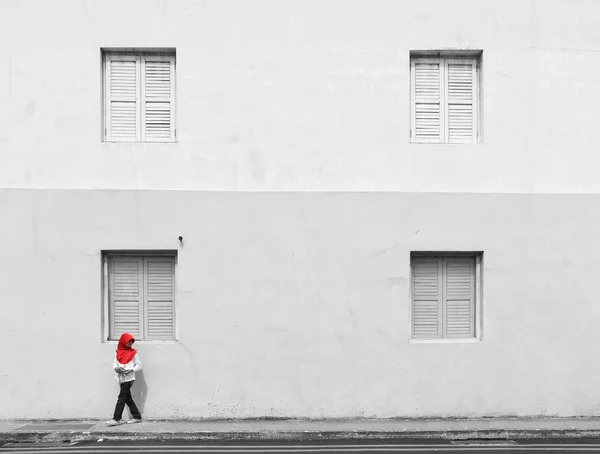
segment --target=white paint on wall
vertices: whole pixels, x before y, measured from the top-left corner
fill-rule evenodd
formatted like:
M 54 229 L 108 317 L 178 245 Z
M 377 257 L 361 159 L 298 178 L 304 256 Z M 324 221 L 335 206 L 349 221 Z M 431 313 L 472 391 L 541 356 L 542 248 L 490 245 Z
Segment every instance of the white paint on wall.
M 138 343 L 145 367 L 134 389 L 146 417 L 238 418 L 257 417 L 386 417 L 535 415 L 586 416 L 598 414 L 597 326 L 598 227 L 598 138 L 596 99 L 600 96 L 600 29 L 596 24 L 600 3 L 592 0 L 424 1 L 246 0 L 13 0 L 0 2 L 0 189 L 0 306 L 0 342 L 5 369 L 0 372 L 0 418 L 110 417 L 117 390 L 110 367 L 115 345 L 102 339 L 101 250 L 179 248 L 177 283 L 177 343 Z M 177 144 L 115 144 L 102 142 L 101 49 L 113 47 L 173 47 L 177 49 Z M 409 144 L 409 51 L 439 49 L 483 49 L 482 72 L 483 141 L 475 145 Z M 409 252 L 419 250 L 484 250 L 483 342 L 466 344 L 410 344 Z
M 116 0 L 23 0 L 1 2 L 0 20 L 0 187 L 279 191 L 395 191 L 517 193 L 597 193 L 600 187 L 597 176 L 599 131 L 596 118 L 600 86 L 600 33 L 596 21 L 600 6 L 595 0 L 422 1 L 260 0 L 133 0 L 124 3 Z M 114 144 L 102 142 L 101 47 L 175 47 L 177 51 L 177 144 Z M 409 51 L 437 49 L 483 49 L 482 77 L 483 141 L 475 145 L 426 145 L 409 143 Z
M 600 217 L 598 210 L 589 209 L 600 202 L 596 195 L 485 195 L 374 193 L 205 193 L 182 191 L 91 191 L 0 190 L 0 204 L 11 220 L 0 224 L 2 259 L 0 263 L 0 341 L 5 377 L 0 378 L 0 418 L 110 417 L 118 389 L 110 367 L 116 344 L 102 341 L 101 251 L 111 249 L 178 249 L 177 296 L 178 343 L 137 343 L 145 371 L 134 386 L 148 418 L 355 417 L 590 415 L 598 414 L 598 357 L 600 308 L 596 302 Z M 410 344 L 410 251 L 484 251 L 482 342 L 459 344 Z M 184 236 L 184 248 L 179 245 L 178 235 Z

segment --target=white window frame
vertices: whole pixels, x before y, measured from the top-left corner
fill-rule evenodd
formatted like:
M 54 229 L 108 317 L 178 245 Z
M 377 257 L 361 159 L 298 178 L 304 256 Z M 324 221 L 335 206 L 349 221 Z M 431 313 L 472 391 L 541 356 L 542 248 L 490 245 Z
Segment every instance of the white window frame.
M 450 53 L 438 52 L 442 56 L 428 56 L 416 54 L 410 56 L 410 79 L 411 83 L 410 92 L 410 107 L 411 105 L 410 118 L 411 122 L 410 129 L 410 143 L 423 144 L 472 144 L 480 142 L 481 134 L 481 121 L 480 114 L 481 108 L 480 89 L 481 78 L 480 74 L 481 70 L 481 58 L 480 54 L 472 55 L 472 52 L 466 53 L 464 56 L 459 53 Z M 448 64 L 459 64 L 469 63 L 473 65 L 474 76 L 473 99 L 473 132 L 472 139 L 467 141 L 453 140 L 449 141 L 448 118 L 448 109 L 447 84 Z M 440 136 L 439 141 L 425 140 L 418 140 L 415 136 L 416 122 L 415 63 L 432 63 L 440 65 Z
M 410 330 L 409 343 L 482 343 L 482 312 L 483 290 L 483 277 L 482 272 L 483 252 L 428 252 L 411 252 L 410 257 L 410 262 L 409 309 Z M 443 257 L 447 258 L 460 257 L 469 257 L 475 259 L 475 286 L 474 293 L 475 297 L 474 312 L 474 337 L 462 338 L 434 337 L 436 338 L 414 338 L 414 299 L 413 259 L 415 257 L 438 258 Z
M 177 143 L 176 92 L 176 54 L 174 50 L 103 50 L 102 55 L 103 101 L 103 141 L 110 143 Z M 110 117 L 110 61 L 128 61 L 133 59 L 136 61 L 136 72 L 137 76 L 136 85 L 136 139 L 112 138 Z M 146 137 L 145 122 L 145 78 L 142 71 L 146 59 L 157 61 L 169 61 L 171 65 L 170 96 L 170 139 L 154 139 Z
M 177 318 L 178 308 L 177 276 L 178 272 L 178 256 L 176 250 L 106 250 L 101 252 L 102 261 L 102 342 L 117 342 L 119 339 L 112 338 L 111 335 L 110 280 L 109 262 L 111 257 L 127 257 L 142 258 L 165 257 L 172 258 L 174 263 L 173 276 L 173 339 L 167 340 L 148 339 L 141 336 L 136 338 L 136 342 L 156 343 L 177 343 L 179 338 Z M 147 324 L 147 314 L 146 311 L 144 317 L 139 320 L 144 326 L 143 333 Z

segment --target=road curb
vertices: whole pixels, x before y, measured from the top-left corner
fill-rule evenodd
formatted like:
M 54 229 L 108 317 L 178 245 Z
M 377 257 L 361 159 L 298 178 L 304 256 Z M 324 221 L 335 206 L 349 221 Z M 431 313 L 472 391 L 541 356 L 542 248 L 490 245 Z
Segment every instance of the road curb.
M 67 443 L 77 441 L 161 441 L 183 440 L 188 441 L 220 441 L 224 442 L 261 440 L 270 441 L 323 442 L 341 440 L 383 440 L 416 439 L 476 440 L 556 439 L 600 438 L 600 430 L 528 430 L 466 430 L 404 431 L 368 431 L 364 430 L 324 431 L 277 431 L 269 430 L 223 431 L 143 432 L 117 432 L 108 430 L 91 432 L 81 431 L 51 431 L 37 432 L 15 431 L 0 433 L 0 445 L 8 443 Z

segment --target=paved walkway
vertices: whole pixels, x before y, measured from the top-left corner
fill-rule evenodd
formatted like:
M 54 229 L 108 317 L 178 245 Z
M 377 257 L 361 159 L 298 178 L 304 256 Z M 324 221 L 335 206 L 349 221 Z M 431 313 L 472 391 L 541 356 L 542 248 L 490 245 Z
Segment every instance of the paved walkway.
M 55 438 L 77 435 L 92 437 L 149 437 L 168 436 L 168 438 L 186 438 L 191 436 L 225 438 L 256 437 L 272 438 L 289 437 L 296 438 L 337 437 L 418 436 L 444 436 L 448 434 L 475 436 L 512 436 L 520 434 L 524 436 L 546 436 L 554 434 L 562 436 L 570 434 L 574 436 L 600 436 L 600 418 L 483 418 L 481 419 L 412 419 L 406 420 L 392 419 L 310 420 L 237 420 L 197 421 L 175 420 L 166 421 L 150 420 L 135 424 L 124 424 L 114 427 L 107 427 L 103 421 L 94 420 L 62 421 L 0 421 L 0 435 L 4 438 L 24 438 L 37 435 Z

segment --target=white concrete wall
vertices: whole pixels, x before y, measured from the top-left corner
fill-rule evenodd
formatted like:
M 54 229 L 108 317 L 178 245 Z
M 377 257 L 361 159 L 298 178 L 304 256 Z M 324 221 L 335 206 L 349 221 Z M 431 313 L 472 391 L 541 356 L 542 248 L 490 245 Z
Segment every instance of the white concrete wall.
M 600 140 L 597 105 L 600 97 L 600 3 L 594 0 L 516 0 L 496 1 L 464 0 L 285 0 L 4 0 L 0 10 L 0 187 L 47 188 L 129 188 L 268 191 L 327 190 L 478 192 L 521 192 L 596 193 L 599 189 L 597 144 Z M 163 145 L 101 143 L 101 47 L 177 47 L 178 144 Z M 409 50 L 471 47 L 483 50 L 483 143 L 476 145 L 409 145 Z
M 480 195 L 377 193 L 281 194 L 204 193 L 181 191 L 84 191 L 0 190 L 0 206 L 12 216 L 0 225 L 0 303 L 3 311 L 0 320 L 0 418 L 110 417 L 118 390 L 110 367 L 116 344 L 101 342 L 101 249 L 178 249 L 177 302 L 178 343 L 136 343 L 145 365 L 144 376 L 134 385 L 146 417 L 342 417 L 361 416 L 388 417 L 530 415 L 593 415 L 599 412 L 600 341 L 598 291 L 600 211 L 592 209 L 600 200 L 597 195 Z M 483 342 L 475 344 L 410 344 L 409 257 L 412 250 L 484 250 Z M 179 248 L 178 235 L 184 235 L 184 248 Z M 145 385 L 145 399 L 138 395 Z
M 261 0 L 8 0 L 0 2 L 0 189 L 0 418 L 109 417 L 117 394 L 110 367 L 115 344 L 102 341 L 101 251 L 108 249 L 174 249 L 183 234 L 186 246 L 179 250 L 177 284 L 177 343 L 139 343 L 146 370 L 135 386 L 146 417 L 381 417 L 531 415 L 593 415 L 600 410 L 598 386 L 597 276 L 600 271 L 599 231 L 598 190 L 598 99 L 600 95 L 600 3 L 592 0 L 423 1 Z M 110 144 L 102 142 L 101 47 L 175 47 L 177 51 L 178 144 Z M 470 48 L 483 50 L 483 142 L 476 145 L 409 145 L 409 50 Z M 412 250 L 484 250 L 483 342 L 475 344 L 410 344 L 409 257 Z

